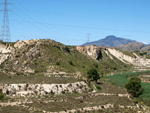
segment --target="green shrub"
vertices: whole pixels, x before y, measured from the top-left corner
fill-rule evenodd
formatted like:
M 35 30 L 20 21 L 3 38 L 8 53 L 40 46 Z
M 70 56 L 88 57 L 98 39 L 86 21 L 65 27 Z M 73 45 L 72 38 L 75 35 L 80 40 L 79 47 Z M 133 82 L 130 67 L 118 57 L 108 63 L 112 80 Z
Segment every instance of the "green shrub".
M 14 56 L 17 58 L 19 58 L 19 55 Z
M 70 63 L 68 64 L 73 65 L 73 62 L 71 61 L 68 62 Z
M 125 85 L 126 90 L 127 88 L 128 93 L 130 93 L 133 97 L 137 97 L 142 94 L 143 90 L 144 90 L 141 85 L 141 80 L 137 77 L 132 77 L 129 82 Z
M 70 50 L 68 46 L 66 46 L 62 49 L 65 51 L 69 53 L 70 53 Z
M 60 62 L 56 62 L 56 65 L 60 65 Z
M 101 90 L 101 87 L 98 85 L 96 85 L 96 88 L 99 90 Z
M 0 93 L 0 100 L 4 98 L 4 94 L 2 93 Z
M 87 78 L 92 81 L 93 81 L 93 80 L 97 82 L 98 78 L 99 80 L 100 78 L 98 71 L 94 68 L 87 71 Z

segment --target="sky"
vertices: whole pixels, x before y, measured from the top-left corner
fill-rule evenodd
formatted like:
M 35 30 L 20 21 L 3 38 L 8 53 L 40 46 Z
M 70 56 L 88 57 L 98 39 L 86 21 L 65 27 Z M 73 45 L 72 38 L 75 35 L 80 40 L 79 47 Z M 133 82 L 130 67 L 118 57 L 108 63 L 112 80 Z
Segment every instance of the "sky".
M 150 0 L 9 0 L 7 1 L 13 4 L 9 5 L 9 12 L 9 23 L 10 27 L 11 41 L 23 40 L 36 39 L 52 39 L 67 45 L 80 45 L 88 41 L 88 33 L 89 35 L 89 41 L 95 41 L 104 38 L 109 35 L 114 35 L 118 37 L 126 38 L 146 43 L 150 43 L 150 10 L 149 3 L 150 5 Z M 0 12 L 0 25 L 2 25 L 2 19 L 4 13 Z M 0 9 L 3 9 L 3 5 L 0 5 Z M 1 4 L 5 0 L 0 0 Z

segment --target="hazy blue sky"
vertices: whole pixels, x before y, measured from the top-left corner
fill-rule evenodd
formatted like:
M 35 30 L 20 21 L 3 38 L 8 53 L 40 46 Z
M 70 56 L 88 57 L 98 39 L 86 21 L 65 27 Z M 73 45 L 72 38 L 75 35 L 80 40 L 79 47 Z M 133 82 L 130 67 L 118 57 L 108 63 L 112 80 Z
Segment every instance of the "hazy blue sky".
M 13 12 L 9 12 L 10 26 L 11 35 L 12 41 L 32 39 L 47 38 L 55 40 L 65 44 L 74 45 L 79 45 L 85 43 L 87 40 L 87 34 L 90 33 L 90 41 L 100 40 L 108 35 L 113 35 L 117 36 L 131 39 L 144 42 L 150 42 L 150 0 L 7 0 L 14 5 L 9 5 L 9 9 L 14 11 Z M 0 14 L 0 19 L 2 22 L 2 11 Z M 4 5 L 0 5 L 0 9 L 2 9 Z M 5 0 L 0 0 L 1 3 Z

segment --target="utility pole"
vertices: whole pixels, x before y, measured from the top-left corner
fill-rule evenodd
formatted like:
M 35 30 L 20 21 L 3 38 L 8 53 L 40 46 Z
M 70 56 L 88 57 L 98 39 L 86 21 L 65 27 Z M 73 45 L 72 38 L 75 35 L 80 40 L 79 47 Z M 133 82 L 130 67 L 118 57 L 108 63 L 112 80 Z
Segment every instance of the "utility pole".
M 87 41 L 89 44 L 90 38 L 90 34 L 87 34 Z
M 4 0 L 4 3 L 0 3 L 4 5 L 4 8 L 1 10 L 0 11 L 4 12 L 3 13 L 2 23 L 0 35 L 0 40 L 4 41 L 5 42 L 11 42 L 10 32 L 9 23 L 8 11 L 11 11 L 9 10 L 8 9 L 8 4 L 11 4 L 7 2 L 9 1 L 8 0 Z

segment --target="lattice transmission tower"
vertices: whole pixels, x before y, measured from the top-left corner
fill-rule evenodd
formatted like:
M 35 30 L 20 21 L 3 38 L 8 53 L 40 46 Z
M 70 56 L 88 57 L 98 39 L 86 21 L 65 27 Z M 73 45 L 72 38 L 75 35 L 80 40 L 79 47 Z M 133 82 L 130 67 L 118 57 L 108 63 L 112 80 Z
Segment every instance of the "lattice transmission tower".
M 87 41 L 89 44 L 90 38 L 90 34 L 87 34 Z
M 8 10 L 8 4 L 11 4 L 7 2 L 9 1 L 8 0 L 4 0 L 4 1 L 5 2 L 0 4 L 5 6 L 2 8 L 4 9 L 0 10 L 1 11 L 3 12 L 2 23 L 0 34 L 0 40 L 4 41 L 5 42 L 11 42 L 10 29 L 9 25 L 9 21 L 8 12 L 11 10 Z

